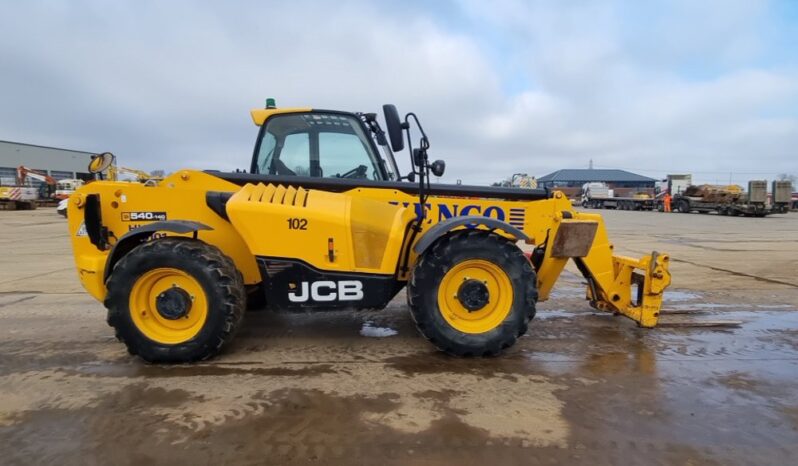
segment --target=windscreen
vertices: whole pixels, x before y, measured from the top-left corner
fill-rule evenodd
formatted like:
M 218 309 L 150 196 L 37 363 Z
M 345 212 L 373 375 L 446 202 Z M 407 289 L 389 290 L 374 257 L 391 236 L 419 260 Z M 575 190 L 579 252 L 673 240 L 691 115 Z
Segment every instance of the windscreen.
M 344 114 L 314 112 L 273 116 L 268 120 L 262 134 L 254 169 L 258 173 L 274 175 L 324 177 L 383 180 L 385 176 L 361 123 L 357 118 Z

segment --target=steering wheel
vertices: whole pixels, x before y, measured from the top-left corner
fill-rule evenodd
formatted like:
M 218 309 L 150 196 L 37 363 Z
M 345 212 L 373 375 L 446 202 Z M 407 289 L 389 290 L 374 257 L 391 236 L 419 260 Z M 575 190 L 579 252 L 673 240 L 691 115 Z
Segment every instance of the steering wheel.
M 357 179 L 366 178 L 367 168 L 365 165 L 359 165 L 359 166 L 343 174 L 338 175 L 339 178 L 355 178 Z

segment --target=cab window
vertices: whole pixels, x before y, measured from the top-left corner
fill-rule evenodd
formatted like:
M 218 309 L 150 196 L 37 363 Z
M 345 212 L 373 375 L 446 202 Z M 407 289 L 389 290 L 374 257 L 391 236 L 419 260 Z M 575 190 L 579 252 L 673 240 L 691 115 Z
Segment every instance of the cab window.
M 304 176 L 310 176 L 310 156 L 309 133 L 294 133 L 286 136 L 278 162 L 281 165 L 277 172 L 286 171 L 291 175 Z
M 303 113 L 299 114 L 276 115 L 270 118 L 261 132 L 261 139 L 253 169 L 255 173 L 278 175 L 383 180 L 385 176 L 361 123 L 357 118 L 346 114 L 320 113 Z
M 357 135 L 353 134 L 326 132 L 319 132 L 319 159 L 322 172 L 326 177 L 348 177 L 377 180 L 379 179 L 377 168 L 369 156 L 368 150 Z

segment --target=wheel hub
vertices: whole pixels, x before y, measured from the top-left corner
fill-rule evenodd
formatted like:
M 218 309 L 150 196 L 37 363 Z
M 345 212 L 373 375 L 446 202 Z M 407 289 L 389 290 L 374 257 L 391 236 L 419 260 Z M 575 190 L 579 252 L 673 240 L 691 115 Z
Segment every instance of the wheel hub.
M 457 293 L 457 299 L 468 312 L 475 312 L 485 307 L 489 302 L 489 291 L 487 286 L 482 281 L 474 279 L 466 279 L 460 286 Z
M 156 301 L 156 311 L 164 318 L 170 320 L 176 320 L 187 316 L 191 308 L 192 302 L 191 296 L 184 290 L 178 287 L 173 287 L 157 295 Z

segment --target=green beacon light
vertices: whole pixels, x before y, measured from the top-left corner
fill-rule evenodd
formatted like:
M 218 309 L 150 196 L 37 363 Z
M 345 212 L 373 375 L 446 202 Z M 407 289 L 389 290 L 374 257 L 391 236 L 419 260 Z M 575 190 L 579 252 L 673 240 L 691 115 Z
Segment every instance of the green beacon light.
M 268 109 L 272 109 L 276 108 L 276 103 L 274 98 L 267 98 L 266 101 L 265 108 Z

